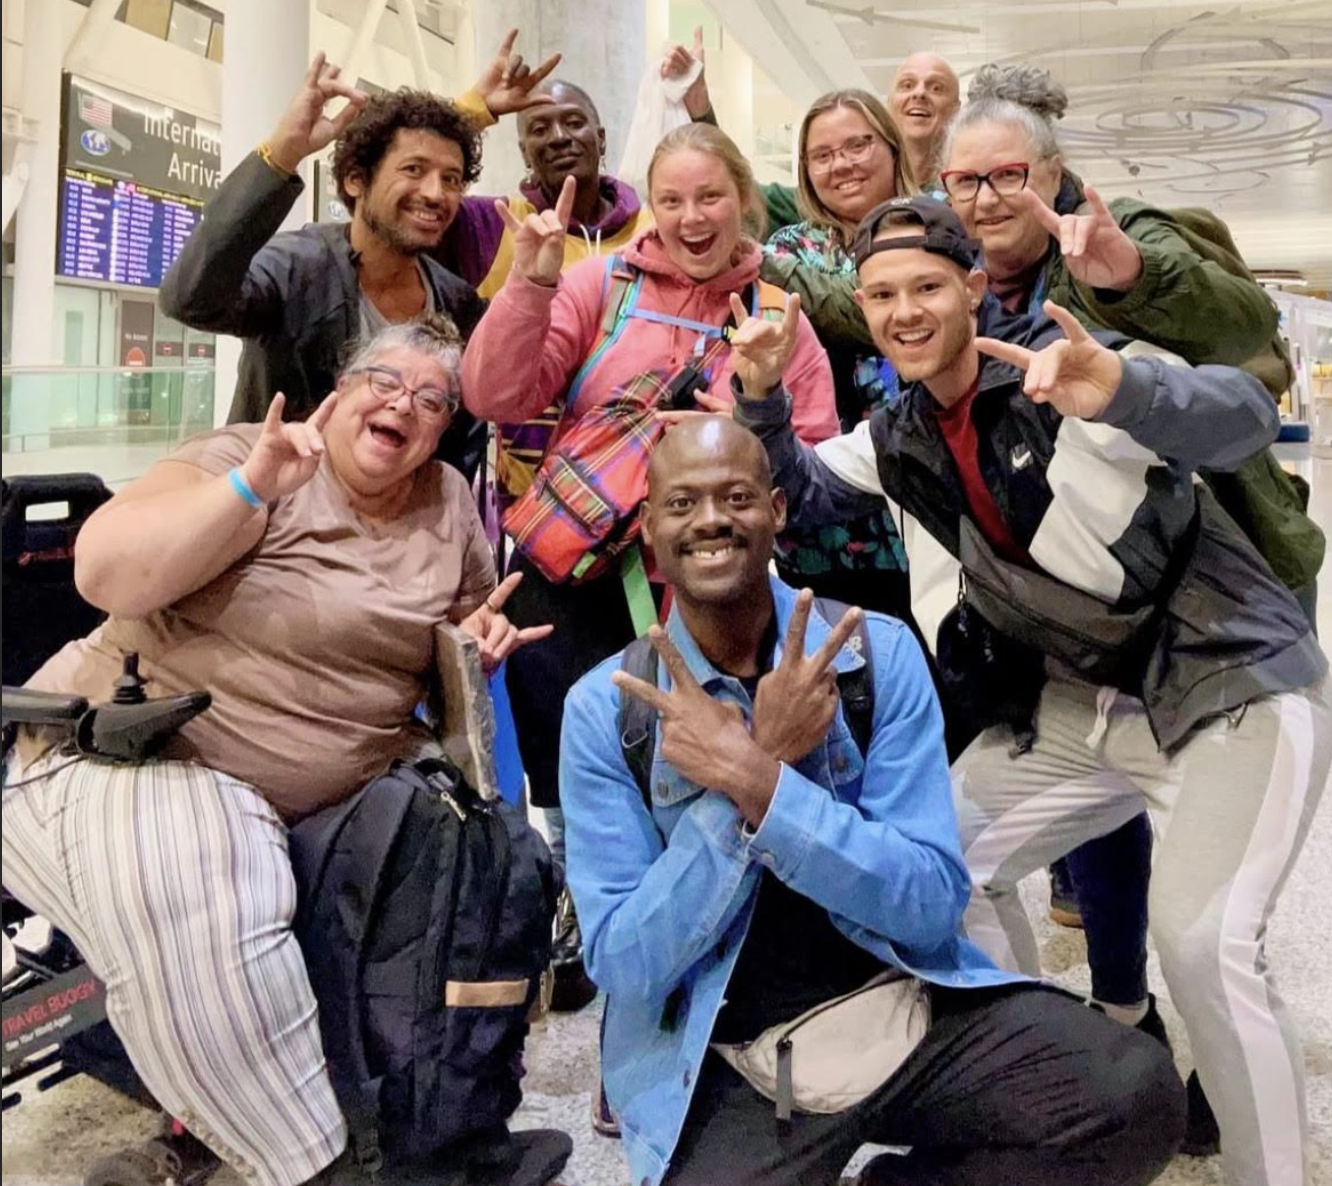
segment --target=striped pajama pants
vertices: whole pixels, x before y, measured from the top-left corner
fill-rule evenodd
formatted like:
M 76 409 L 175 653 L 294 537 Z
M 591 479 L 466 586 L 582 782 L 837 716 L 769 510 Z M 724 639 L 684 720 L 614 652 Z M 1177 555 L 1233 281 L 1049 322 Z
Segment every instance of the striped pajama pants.
M 1267 962 L 1264 941 L 1268 921 L 1309 829 L 1332 764 L 1332 694 L 1327 677 L 1311 689 L 1254 700 L 1242 709 L 1205 723 L 1169 755 L 1158 751 L 1141 700 L 1084 684 L 1051 678 L 1039 702 L 1036 743 L 1028 754 L 1011 757 L 1011 731 L 991 728 L 953 764 L 955 801 L 974 892 L 964 922 L 968 935 L 1002 966 L 1039 975 L 1039 952 L 1017 891 L 1017 881 L 1095 837 L 1111 832 L 1148 808 L 1158 836 L 1149 900 L 1150 928 L 1170 995 L 1186 1025 L 1198 1073 L 1219 1121 L 1226 1178 L 1236 1186 L 1312 1186 L 1304 1152 L 1307 1124 L 1301 1047 Z
M 266 1186 L 298 1186 L 335 1158 L 346 1144 L 346 1128 L 327 1075 L 313 994 L 292 925 L 297 902 L 285 827 L 271 806 L 253 787 L 205 767 L 173 761 L 120 767 L 84 761 L 56 770 L 65 759 L 50 754 L 23 770 L 9 768 L 3 798 L 3 885 L 22 902 L 68 934 L 107 989 L 107 1014 L 141 1078 L 162 1106 L 251 1182 Z

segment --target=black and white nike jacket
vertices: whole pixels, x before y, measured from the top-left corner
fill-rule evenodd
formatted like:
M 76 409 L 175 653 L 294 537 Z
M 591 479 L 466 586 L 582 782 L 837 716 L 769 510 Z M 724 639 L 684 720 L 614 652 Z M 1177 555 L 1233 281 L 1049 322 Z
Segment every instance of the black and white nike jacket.
M 760 402 L 736 397 L 735 418 L 763 440 L 793 525 L 806 527 L 843 522 L 886 498 L 901 525 L 910 563 L 913 613 L 931 643 L 944 616 L 957 601 L 959 565 L 967 575 L 967 598 L 996 630 L 1042 650 L 1092 682 L 1113 684 L 1143 700 L 1160 747 L 1175 746 L 1200 720 L 1265 695 L 1307 687 L 1322 678 L 1328 664 L 1297 602 L 1193 472 L 1198 468 L 1231 469 L 1276 438 L 1279 423 L 1274 401 L 1258 381 L 1234 367 L 1190 366 L 1143 343 L 1100 333 L 1097 338 L 1124 355 L 1122 383 L 1103 414 L 1094 422 L 1060 415 L 1050 404 L 1034 404 L 1022 391 L 1020 370 L 984 355 L 971 414 L 978 433 L 980 471 L 1012 535 L 1034 561 L 1030 570 L 996 558 L 970 517 L 960 476 L 937 419 L 935 403 L 922 383 L 908 384 L 895 407 L 883 408 L 853 431 L 810 448 L 797 441 L 790 428 L 789 398 L 780 387 Z M 1011 318 L 988 296 L 981 309 L 979 333 L 1038 349 L 1063 335 L 1047 318 Z

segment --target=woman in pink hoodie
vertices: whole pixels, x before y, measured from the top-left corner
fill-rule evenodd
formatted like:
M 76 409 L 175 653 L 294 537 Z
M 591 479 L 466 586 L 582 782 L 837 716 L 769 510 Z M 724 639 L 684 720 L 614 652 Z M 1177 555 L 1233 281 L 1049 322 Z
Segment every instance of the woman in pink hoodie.
M 763 258 L 756 237 L 763 211 L 749 165 L 730 139 L 710 125 L 692 124 L 669 134 L 657 148 L 648 177 L 648 198 L 656 225 L 635 238 L 619 257 L 642 280 L 632 312 L 583 380 L 571 407 L 567 402 L 553 444 L 580 415 L 613 399 L 618 389 L 648 370 L 671 377 L 700 355 L 730 318 L 732 293 L 748 301 Z M 474 331 L 465 353 L 463 385 L 466 405 L 476 417 L 499 422 L 525 421 L 568 392 L 570 384 L 598 343 L 608 288 L 606 260 L 590 259 L 560 274 L 573 188 L 568 182 L 556 207 L 518 220 L 504 207 L 501 212 L 514 234 L 514 262 L 507 280 Z M 552 850 L 562 863 L 562 822 L 558 813 L 558 747 L 564 695 L 580 676 L 635 637 L 624 589 L 616 572 L 579 584 L 552 584 L 518 552 L 511 565 L 525 577 L 506 607 L 512 622 L 551 622 L 557 627 L 549 639 L 518 652 L 508 667 L 508 687 L 533 805 L 551 809 Z M 796 344 L 781 380 L 792 398 L 795 431 L 811 444 L 839 432 L 829 360 L 809 323 L 800 313 Z M 703 374 L 708 392 L 731 401 L 734 366 L 729 347 L 722 347 Z M 556 1006 L 561 1005 L 561 980 L 582 976 L 572 948 L 577 936 L 558 944 Z

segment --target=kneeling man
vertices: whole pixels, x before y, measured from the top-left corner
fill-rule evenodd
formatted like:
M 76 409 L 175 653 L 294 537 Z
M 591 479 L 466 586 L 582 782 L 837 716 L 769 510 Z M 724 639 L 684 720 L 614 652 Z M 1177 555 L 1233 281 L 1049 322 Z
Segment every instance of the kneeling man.
M 774 536 L 785 524 L 785 503 L 758 439 L 725 418 L 700 416 L 672 428 L 653 456 L 642 527 L 676 599 L 668 624 L 649 636 L 660 658 L 651 681 L 629 674 L 614 656 L 582 678 L 566 700 L 561 767 L 570 882 L 584 928 L 588 972 L 608 995 L 601 1057 L 607 1097 L 620 1120 L 633 1181 L 648 1186 L 831 1183 L 862 1142 L 910 1145 L 911 1154 L 891 1160 L 911 1183 L 1143 1184 L 1157 1176 L 1183 1133 L 1183 1090 L 1162 1046 L 1061 993 L 999 970 L 957 933 L 970 890 L 952 805 L 938 703 L 918 644 L 900 621 L 851 609 L 832 627 L 813 608 L 812 598 L 767 575 Z M 736 344 L 743 381 L 765 390 L 765 346 L 751 337 Z M 630 755 L 645 731 L 628 720 L 646 721 L 650 766 Z

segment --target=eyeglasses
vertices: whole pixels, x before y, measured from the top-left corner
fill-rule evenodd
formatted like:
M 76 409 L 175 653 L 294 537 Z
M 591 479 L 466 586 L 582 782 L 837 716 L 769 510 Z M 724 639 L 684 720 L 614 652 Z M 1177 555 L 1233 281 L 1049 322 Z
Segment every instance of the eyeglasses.
M 949 170 L 940 174 L 940 181 L 948 195 L 955 200 L 969 201 L 977 197 L 982 184 L 988 184 L 994 193 L 1005 196 L 1014 194 L 1024 189 L 1028 182 L 1030 167 L 1029 162 L 1010 162 L 998 166 L 984 174 L 963 170 Z
M 366 374 L 369 390 L 385 405 L 395 403 L 405 391 L 410 395 L 414 409 L 424 417 L 436 418 L 456 412 L 461 402 L 459 394 L 455 391 L 446 391 L 438 387 L 429 385 L 413 389 L 408 387 L 397 370 L 382 366 L 371 365 L 349 371 L 347 375 Z
M 805 153 L 805 161 L 811 173 L 819 173 L 828 172 L 832 167 L 835 159 L 839 154 L 850 164 L 860 163 L 868 157 L 876 141 L 881 139 L 873 133 L 856 136 L 848 139 L 839 146 L 831 148 L 819 148 Z M 894 147 L 885 141 L 885 146 L 892 152 Z

